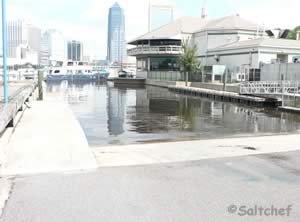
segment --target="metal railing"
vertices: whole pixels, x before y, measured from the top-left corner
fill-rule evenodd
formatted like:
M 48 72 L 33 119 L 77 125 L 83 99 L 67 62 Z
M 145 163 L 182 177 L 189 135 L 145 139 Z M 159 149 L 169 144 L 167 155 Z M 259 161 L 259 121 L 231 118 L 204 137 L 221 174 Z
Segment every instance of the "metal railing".
M 300 82 L 298 81 L 270 81 L 260 81 L 256 82 L 245 82 L 241 83 L 240 88 L 240 94 L 255 95 L 286 95 L 299 96 L 300 94 Z
M 183 74 L 178 71 L 150 71 L 148 74 L 147 78 L 150 79 L 155 80 L 172 81 L 179 81 L 184 80 Z
M 136 55 L 145 54 L 181 54 L 182 52 L 182 47 L 180 46 L 146 46 L 142 47 L 138 47 L 131 49 L 128 50 L 128 55 L 132 56 Z

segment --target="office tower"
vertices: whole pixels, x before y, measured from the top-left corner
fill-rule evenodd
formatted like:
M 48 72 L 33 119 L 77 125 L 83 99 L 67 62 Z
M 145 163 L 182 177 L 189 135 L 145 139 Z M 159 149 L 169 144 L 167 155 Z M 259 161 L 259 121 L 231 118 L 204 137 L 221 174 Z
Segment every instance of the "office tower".
M 71 61 L 82 61 L 83 57 L 83 46 L 82 42 L 74 40 L 70 41 L 68 41 L 67 48 L 68 60 Z
M 117 2 L 109 9 L 108 28 L 108 35 L 107 56 L 107 60 L 111 63 L 120 63 L 118 64 L 125 62 L 127 59 L 126 41 L 125 36 L 125 16 L 124 11 Z
M 41 29 L 23 20 L 18 20 L 14 21 L 8 21 L 7 24 L 7 54 L 8 58 L 16 58 L 17 56 L 17 49 L 18 47 L 22 47 L 22 48 L 26 47 L 33 51 L 37 53 L 39 53 L 41 48 Z
M 56 30 L 47 30 L 43 35 L 42 39 L 41 58 L 41 63 L 44 65 L 48 65 L 51 63 L 62 62 L 66 60 L 65 57 L 65 41 L 63 36 L 62 33 Z

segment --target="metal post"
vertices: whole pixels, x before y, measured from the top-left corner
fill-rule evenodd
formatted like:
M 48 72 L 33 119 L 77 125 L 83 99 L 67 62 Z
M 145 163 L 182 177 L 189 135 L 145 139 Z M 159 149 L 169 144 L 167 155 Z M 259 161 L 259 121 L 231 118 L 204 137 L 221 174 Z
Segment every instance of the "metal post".
M 223 91 L 226 91 L 227 75 L 228 75 L 228 69 L 226 66 L 226 69 L 223 75 Z
M 43 87 L 44 73 L 42 71 L 38 71 L 38 89 L 39 95 L 38 100 L 42 101 L 44 97 L 43 94 Z
M 4 101 L 7 105 L 9 99 L 8 96 L 8 82 L 7 63 L 7 39 L 6 20 L 6 0 L 2 0 L 2 36 L 3 54 L 3 76 L 4 94 Z

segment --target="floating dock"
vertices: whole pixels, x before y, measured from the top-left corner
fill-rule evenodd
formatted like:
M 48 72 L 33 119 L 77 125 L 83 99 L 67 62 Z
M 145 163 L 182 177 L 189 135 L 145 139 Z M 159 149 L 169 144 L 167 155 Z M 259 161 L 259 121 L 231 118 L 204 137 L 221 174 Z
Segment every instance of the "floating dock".
M 29 81 L 23 81 L 25 82 L 21 82 L 9 83 L 9 102 L 8 104 L 4 104 L 3 99 L 3 87 L 1 83 L 0 88 L 0 137 L 7 127 L 13 127 L 14 125 L 14 119 L 17 114 L 19 111 L 23 111 L 24 103 L 28 101 L 29 101 L 29 99 L 33 94 L 37 86 L 37 84 L 33 82 Z
M 193 87 L 177 86 L 170 86 L 167 88 L 171 91 L 181 94 L 195 96 L 204 97 L 222 101 L 240 103 L 248 105 L 265 106 L 277 106 L 281 105 L 281 101 L 277 99 L 271 98 L 267 98 L 251 96 L 241 95 L 237 93 L 222 91 L 213 90 L 200 88 Z
M 278 107 L 280 111 L 288 112 L 292 113 L 296 113 L 300 114 L 300 108 L 294 107 L 285 106 L 282 106 Z
M 146 79 L 142 78 L 111 78 L 113 79 L 109 79 L 109 81 L 113 81 L 115 85 L 119 85 L 136 86 L 144 86 L 146 82 Z

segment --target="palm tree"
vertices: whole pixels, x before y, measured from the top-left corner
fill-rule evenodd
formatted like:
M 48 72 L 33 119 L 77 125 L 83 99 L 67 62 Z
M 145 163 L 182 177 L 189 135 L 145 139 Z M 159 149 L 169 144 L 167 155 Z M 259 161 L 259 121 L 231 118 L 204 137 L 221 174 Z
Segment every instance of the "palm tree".
M 190 73 L 195 73 L 200 70 L 200 63 L 197 58 L 196 53 L 197 55 L 197 46 L 195 45 L 191 45 L 189 39 L 182 41 L 182 46 L 183 52 L 180 56 L 179 59 L 179 63 L 184 73 L 185 79 L 185 84 L 187 87 L 188 83 L 188 78 Z

